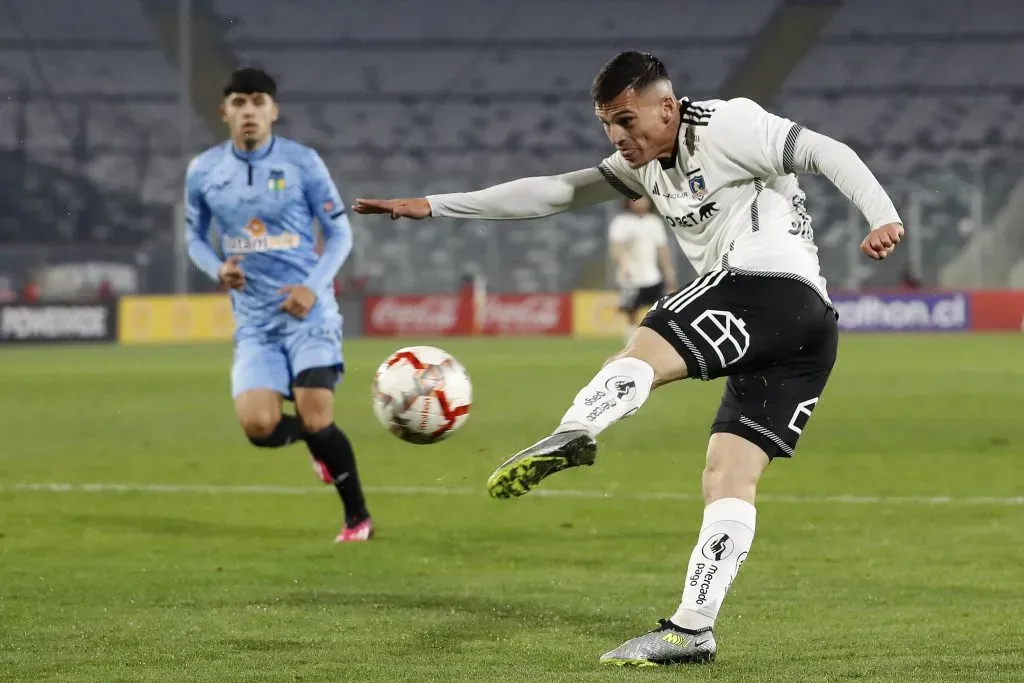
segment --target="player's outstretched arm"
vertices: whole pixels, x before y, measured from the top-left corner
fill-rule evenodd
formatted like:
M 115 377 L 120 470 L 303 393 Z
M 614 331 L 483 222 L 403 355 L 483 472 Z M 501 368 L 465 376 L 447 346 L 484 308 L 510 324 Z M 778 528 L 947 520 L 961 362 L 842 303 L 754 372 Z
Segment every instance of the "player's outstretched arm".
M 577 209 L 614 199 L 620 196 L 596 167 L 558 175 L 522 178 L 472 192 L 441 194 L 418 198 L 390 199 L 357 199 L 353 210 L 361 214 L 388 214 L 394 219 L 402 218 L 421 219 L 430 217 L 473 218 L 496 220 L 529 219 L 539 218 Z

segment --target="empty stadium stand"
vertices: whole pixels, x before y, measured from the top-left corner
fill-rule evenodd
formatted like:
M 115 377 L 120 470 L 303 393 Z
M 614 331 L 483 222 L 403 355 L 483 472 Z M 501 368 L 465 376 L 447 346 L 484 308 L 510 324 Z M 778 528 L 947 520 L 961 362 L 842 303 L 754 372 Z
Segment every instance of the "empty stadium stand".
M 775 9 L 775 3 L 762 0 L 677 1 L 527 0 L 477 3 L 397 0 L 342 4 L 328 0 L 194 0 L 209 14 L 239 62 L 261 65 L 280 77 L 283 114 L 280 131 L 320 148 L 347 197 L 415 194 L 473 188 L 523 175 L 565 171 L 593 164 L 609 151 L 589 105 L 587 91 L 595 70 L 617 49 L 646 48 L 664 57 L 679 91 L 696 99 L 714 97 Z M 944 0 L 887 2 L 845 2 L 825 28 L 820 40 L 786 79 L 769 108 L 853 145 L 891 190 L 903 213 L 921 219 L 923 277 L 927 281 L 1001 205 L 1022 172 L 1024 77 L 1024 48 L 1024 4 L 990 0 Z M 105 243 L 122 246 L 168 244 L 173 230 L 172 207 L 180 197 L 183 165 L 177 67 L 160 44 L 142 3 L 135 0 L 37 0 L 0 5 L 0 151 L 5 158 L 0 237 L 5 243 Z M 465 270 L 486 270 L 503 289 L 536 290 L 575 286 L 587 265 L 603 258 L 608 207 L 529 223 L 357 221 L 358 247 L 354 265 L 379 288 L 450 289 Z M 809 177 L 806 184 L 826 275 L 834 287 L 895 283 L 900 267 L 875 268 L 850 256 L 865 226 L 827 182 Z M 192 152 L 217 139 L 194 111 L 188 118 Z

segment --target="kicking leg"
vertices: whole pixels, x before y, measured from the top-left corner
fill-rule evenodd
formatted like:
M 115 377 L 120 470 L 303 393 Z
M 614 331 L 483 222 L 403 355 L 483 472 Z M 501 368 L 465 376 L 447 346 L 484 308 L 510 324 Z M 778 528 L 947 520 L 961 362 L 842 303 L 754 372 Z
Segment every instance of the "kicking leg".
M 674 347 L 658 333 L 646 327 L 640 327 L 634 333 L 624 350 L 608 360 L 604 366 L 584 388 L 579 391 L 553 434 L 514 456 L 498 467 L 488 480 L 487 485 L 491 495 L 497 498 L 507 498 L 525 494 L 547 476 L 571 467 L 593 464 L 596 454 L 596 436 L 617 421 L 633 415 L 644 404 L 653 388 L 687 377 L 687 365 Z

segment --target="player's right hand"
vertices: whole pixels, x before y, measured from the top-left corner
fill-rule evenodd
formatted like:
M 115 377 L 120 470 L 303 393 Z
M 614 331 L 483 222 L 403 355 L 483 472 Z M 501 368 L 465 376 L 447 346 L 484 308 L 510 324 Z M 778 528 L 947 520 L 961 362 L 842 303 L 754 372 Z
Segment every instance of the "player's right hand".
M 218 274 L 220 282 L 232 289 L 236 289 L 240 290 L 244 288 L 245 279 L 244 274 L 239 264 L 242 260 L 242 256 L 235 255 L 228 258 L 226 262 L 221 265 Z
M 430 217 L 432 213 L 430 205 L 426 198 L 382 199 L 366 199 L 358 198 L 354 206 L 354 211 L 359 214 L 389 214 L 394 221 L 400 218 L 422 219 Z

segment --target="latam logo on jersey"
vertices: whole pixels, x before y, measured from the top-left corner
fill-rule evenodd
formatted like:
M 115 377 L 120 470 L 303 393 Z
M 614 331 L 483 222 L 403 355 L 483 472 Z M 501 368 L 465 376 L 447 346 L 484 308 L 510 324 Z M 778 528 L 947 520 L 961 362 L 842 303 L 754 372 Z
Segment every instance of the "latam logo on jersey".
M 264 221 L 257 217 L 253 217 L 244 229 L 244 235 L 236 236 L 224 236 L 223 241 L 224 252 L 232 254 L 290 250 L 300 247 L 300 238 L 298 234 L 290 232 L 274 235 L 267 234 L 267 227 Z

